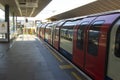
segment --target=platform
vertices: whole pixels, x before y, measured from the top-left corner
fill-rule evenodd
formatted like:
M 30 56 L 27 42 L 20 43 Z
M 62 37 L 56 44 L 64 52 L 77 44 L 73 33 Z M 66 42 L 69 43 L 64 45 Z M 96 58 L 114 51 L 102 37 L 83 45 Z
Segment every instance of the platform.
M 33 35 L 20 35 L 12 44 L 4 43 L 0 43 L 0 47 L 2 51 L 1 50 L 0 65 L 0 80 L 86 80 L 86 78 L 85 78 L 72 67 L 74 66 L 72 66 L 64 60 L 53 51 L 39 39 Z

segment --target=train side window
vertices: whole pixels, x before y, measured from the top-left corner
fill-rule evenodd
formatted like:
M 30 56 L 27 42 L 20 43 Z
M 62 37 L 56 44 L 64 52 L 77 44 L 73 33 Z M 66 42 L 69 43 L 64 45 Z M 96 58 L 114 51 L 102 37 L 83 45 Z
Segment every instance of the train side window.
M 78 27 L 77 36 L 77 48 L 81 50 L 83 50 L 84 40 L 84 32 L 85 26 L 87 26 L 89 22 L 87 21 L 82 23 L 81 24 L 79 28 Z
M 88 53 L 94 56 L 97 56 L 98 50 L 99 40 L 100 32 L 100 28 L 104 22 L 105 21 L 97 21 L 95 22 L 91 25 L 89 30 L 88 33 L 88 46 L 87 50 L 88 48 Z
M 115 47 L 115 56 L 119 58 L 120 58 L 120 25 L 119 27 L 116 34 Z

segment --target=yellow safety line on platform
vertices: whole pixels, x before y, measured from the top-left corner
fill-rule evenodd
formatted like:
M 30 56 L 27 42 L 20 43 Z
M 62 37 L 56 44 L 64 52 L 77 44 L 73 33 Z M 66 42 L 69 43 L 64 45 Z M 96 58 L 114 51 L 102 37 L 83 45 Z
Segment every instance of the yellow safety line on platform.
M 71 72 L 71 73 L 76 79 L 77 80 L 83 80 L 79 77 L 81 76 L 78 76 L 75 72 Z
M 69 65 L 60 65 L 59 67 L 62 69 L 70 69 L 74 67 L 70 65 Z
M 50 49 L 49 48 L 49 47 L 45 45 L 48 49 L 56 58 L 56 59 L 62 63 L 63 61 L 61 58 Z

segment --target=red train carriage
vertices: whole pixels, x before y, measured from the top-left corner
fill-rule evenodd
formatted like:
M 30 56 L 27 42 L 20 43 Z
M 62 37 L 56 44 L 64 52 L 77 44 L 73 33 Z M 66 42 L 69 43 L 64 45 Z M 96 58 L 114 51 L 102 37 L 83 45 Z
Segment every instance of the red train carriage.
M 54 24 L 51 28 L 51 32 L 52 31 L 49 36 L 51 38 L 47 38 L 51 41 L 49 43 L 57 50 L 61 52 L 61 54 L 65 56 L 68 59 L 75 64 L 83 71 L 89 75 L 92 79 L 97 80 L 120 80 L 120 39 L 120 13 L 118 12 L 111 12 L 113 13 L 97 14 L 92 16 L 92 15 L 85 17 L 78 19 L 80 20 L 71 19 L 59 22 L 59 23 L 54 26 Z M 44 30 L 41 29 L 41 33 L 43 33 L 45 29 L 45 25 L 43 28 Z M 41 34 L 41 35 L 44 40 L 44 34 Z M 47 31 L 47 26 L 46 29 Z
M 74 44 L 73 42 L 74 46 L 73 50 L 74 52 L 73 51 L 74 56 L 73 59 L 74 63 L 75 63 L 81 68 L 94 79 L 97 80 L 104 80 L 106 77 L 106 68 L 105 70 L 106 65 L 106 61 L 108 53 L 106 53 L 108 49 L 107 50 L 108 46 L 108 39 L 110 32 L 109 33 L 110 28 L 112 25 L 120 15 L 120 14 L 115 13 L 117 14 L 114 14 L 103 15 L 92 17 L 86 18 L 82 20 L 80 26 L 76 28 L 76 33 L 74 33 Z M 83 28 L 83 22 L 86 22 L 84 21 L 88 22 Z
M 50 23 L 46 23 L 42 25 L 40 29 L 41 29 L 40 35 L 43 40 L 45 39 L 45 30 L 46 26 Z

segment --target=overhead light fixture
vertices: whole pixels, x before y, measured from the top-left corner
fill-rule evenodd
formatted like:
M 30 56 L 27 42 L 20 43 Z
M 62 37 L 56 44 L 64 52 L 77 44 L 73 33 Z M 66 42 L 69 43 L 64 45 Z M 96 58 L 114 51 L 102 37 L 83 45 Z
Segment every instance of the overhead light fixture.
M 34 8 L 38 7 L 38 3 L 36 2 L 27 2 L 26 5 L 26 7 L 34 7 Z
M 33 8 L 37 8 L 38 7 L 38 3 L 36 2 L 25 2 L 23 3 L 19 3 L 20 7 L 26 7 Z

